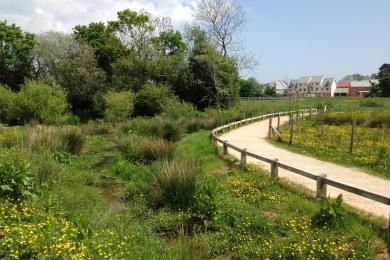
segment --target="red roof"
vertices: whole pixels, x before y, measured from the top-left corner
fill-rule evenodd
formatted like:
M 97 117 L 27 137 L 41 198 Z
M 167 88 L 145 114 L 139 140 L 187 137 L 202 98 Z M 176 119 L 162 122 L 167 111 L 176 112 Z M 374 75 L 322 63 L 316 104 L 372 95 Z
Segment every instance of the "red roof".
M 337 88 L 347 88 L 351 87 L 351 85 L 350 81 L 340 81 L 338 82 L 337 83 Z

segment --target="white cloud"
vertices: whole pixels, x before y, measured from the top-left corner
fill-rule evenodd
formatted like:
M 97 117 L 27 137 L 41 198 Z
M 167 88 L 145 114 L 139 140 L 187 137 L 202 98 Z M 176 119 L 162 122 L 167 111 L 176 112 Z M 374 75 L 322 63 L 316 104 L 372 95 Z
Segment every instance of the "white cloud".
M 51 30 L 57 30 L 70 32 L 75 25 L 82 24 L 89 24 L 90 22 L 114 20 L 118 11 L 128 8 L 137 11 L 143 9 L 156 16 L 166 16 L 171 18 L 173 24 L 176 28 L 180 28 L 186 23 L 190 23 L 193 19 L 196 0 L 164 0 L 166 1 L 153 0 L 59 0 L 0 0 L 0 20 L 7 20 L 8 23 L 15 23 L 23 29 L 32 32 L 39 32 Z

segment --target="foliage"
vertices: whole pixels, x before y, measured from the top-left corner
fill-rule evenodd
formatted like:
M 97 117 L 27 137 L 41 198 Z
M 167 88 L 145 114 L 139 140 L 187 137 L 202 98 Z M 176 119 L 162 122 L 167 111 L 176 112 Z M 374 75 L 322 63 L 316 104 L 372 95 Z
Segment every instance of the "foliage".
M 390 64 L 384 63 L 379 69 L 377 76 L 379 83 L 375 83 L 371 82 L 372 86 L 370 93 L 370 96 L 375 96 L 390 97 Z
M 33 71 L 35 80 L 49 77 L 53 77 L 57 73 L 56 69 L 59 62 L 63 59 L 77 51 L 79 44 L 73 36 L 73 35 L 65 33 L 53 31 L 48 31 L 36 35 L 36 43 L 33 50 Z
M 162 85 L 157 85 L 149 83 L 144 85 L 139 92 L 137 92 L 135 101 L 134 108 L 135 115 L 144 116 L 153 116 L 162 112 L 163 112 L 164 106 L 168 104 L 173 97 L 172 93 L 168 86 Z
M 145 137 L 132 134 L 125 139 L 119 143 L 119 148 L 127 160 L 134 163 L 149 163 L 155 160 L 164 160 L 171 159 L 173 154 L 174 147 L 172 143 L 163 139 L 158 138 L 154 139 L 150 139 Z
M 201 170 L 199 163 L 194 160 L 186 160 L 184 161 L 164 161 L 154 174 L 153 179 L 150 184 L 150 188 L 152 193 L 152 204 L 157 207 L 169 206 L 174 208 L 185 209 L 192 206 L 195 194 L 197 177 L 200 174 Z
M 332 226 L 337 226 L 339 227 L 343 225 L 344 217 L 344 213 L 342 207 L 342 203 L 343 201 L 341 193 L 335 200 L 333 200 L 329 197 L 322 197 L 321 200 L 321 208 L 319 212 L 313 217 L 313 221 L 316 225 L 323 226 L 329 225 Z
M 7 25 L 6 21 L 0 21 L 0 40 L 1 44 L 0 51 L 0 83 L 9 85 L 13 91 L 19 90 L 20 85 L 23 84 L 25 78 L 30 76 L 32 65 L 32 52 L 35 42 L 33 33 L 24 32 L 17 26 L 15 24 Z
M 33 181 L 33 177 L 30 172 L 29 165 L 27 161 L 18 150 L 0 149 L 0 197 L 8 197 L 14 199 L 18 199 L 23 197 L 32 196 Z
M 13 125 L 16 124 L 22 124 L 34 121 L 40 123 L 53 124 L 64 123 L 67 119 L 67 115 L 68 105 L 65 97 L 62 91 L 56 90 L 47 85 L 30 81 L 25 83 L 19 93 L 14 93 L 7 89 L 0 86 L 0 90 L 2 94 L 0 97 L 0 105 L 3 109 L 0 118 L 5 122 Z
M 77 53 L 71 55 L 64 59 L 58 64 L 57 69 L 58 73 L 56 75 L 58 82 L 66 91 L 68 101 L 71 105 L 71 108 L 74 113 L 80 116 L 92 116 L 94 107 L 94 98 L 100 91 L 104 91 L 106 76 L 103 70 L 97 67 L 97 62 L 91 48 L 84 45 L 81 45 Z
M 234 60 L 226 57 L 217 52 L 207 38 L 204 32 L 200 31 L 195 31 L 193 34 L 193 47 L 190 53 L 189 60 L 189 70 L 191 82 L 188 92 L 188 100 L 195 104 L 198 108 L 203 109 L 210 106 L 214 106 L 220 108 L 227 108 L 237 102 L 239 94 L 238 73 L 238 69 Z
M 57 162 L 61 164 L 68 164 L 70 161 L 70 154 L 66 152 L 62 151 L 61 151 L 57 150 L 59 151 L 54 151 L 52 155 L 53 159 Z
M 122 92 L 109 92 L 104 95 L 106 107 L 104 117 L 106 121 L 113 122 L 121 122 L 131 117 L 133 111 L 135 95 L 130 91 L 124 91 Z
M 240 97 L 258 97 L 263 96 L 263 88 L 261 85 L 254 77 L 247 79 L 241 79 L 240 82 Z
M 274 86 L 267 85 L 264 91 L 265 96 L 277 96 L 276 87 Z
M 116 60 L 125 55 L 127 51 L 126 51 L 125 47 L 116 36 L 111 26 L 107 26 L 102 22 L 94 22 L 87 25 L 79 25 L 75 26 L 74 31 L 75 37 L 79 40 L 83 42 L 87 43 L 93 48 L 99 67 L 104 70 L 107 74 L 109 78 L 112 76 L 112 65 Z

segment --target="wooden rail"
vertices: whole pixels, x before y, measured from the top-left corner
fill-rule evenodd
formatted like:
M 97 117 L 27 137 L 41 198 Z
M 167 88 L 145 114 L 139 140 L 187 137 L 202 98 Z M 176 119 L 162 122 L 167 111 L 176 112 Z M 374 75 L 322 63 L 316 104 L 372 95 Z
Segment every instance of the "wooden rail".
M 271 164 L 271 174 L 272 178 L 277 179 L 278 177 L 278 169 L 279 167 L 313 180 L 317 182 L 316 197 L 326 196 L 326 191 L 327 185 L 358 195 L 371 200 L 390 206 L 390 198 L 354 187 L 344 183 L 329 179 L 324 175 L 317 175 L 294 167 L 280 162 L 276 159 L 267 158 L 250 152 L 245 148 L 241 148 L 229 143 L 228 141 L 221 139 L 218 135 L 225 132 L 227 130 L 231 130 L 232 128 L 236 128 L 244 124 L 252 123 L 258 121 L 269 119 L 272 128 L 272 118 L 277 117 L 280 121 L 280 117 L 289 115 L 289 112 L 282 112 L 278 113 L 275 113 L 249 118 L 218 127 L 212 130 L 211 134 L 214 144 L 221 143 L 223 147 L 223 152 L 226 156 L 228 149 L 231 149 L 241 153 L 241 163 L 246 165 L 247 157 L 250 157 Z M 311 116 L 313 112 L 317 113 L 318 109 L 301 109 L 302 114 L 308 114 Z M 389 216 L 389 230 L 390 228 L 390 214 Z

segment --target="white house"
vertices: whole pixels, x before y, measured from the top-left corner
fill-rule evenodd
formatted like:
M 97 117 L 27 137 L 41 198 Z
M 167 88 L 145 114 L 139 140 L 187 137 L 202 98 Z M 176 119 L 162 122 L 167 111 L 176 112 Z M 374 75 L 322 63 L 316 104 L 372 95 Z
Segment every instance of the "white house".
M 297 94 L 301 96 L 332 96 L 333 98 L 336 88 L 336 82 L 334 78 L 330 78 L 322 76 L 305 76 L 295 80 L 291 81 L 288 89 L 290 94 Z
M 285 95 L 287 94 L 288 84 L 288 83 L 283 80 L 278 80 L 274 81 L 270 83 L 269 84 L 269 85 L 274 86 L 278 95 Z

